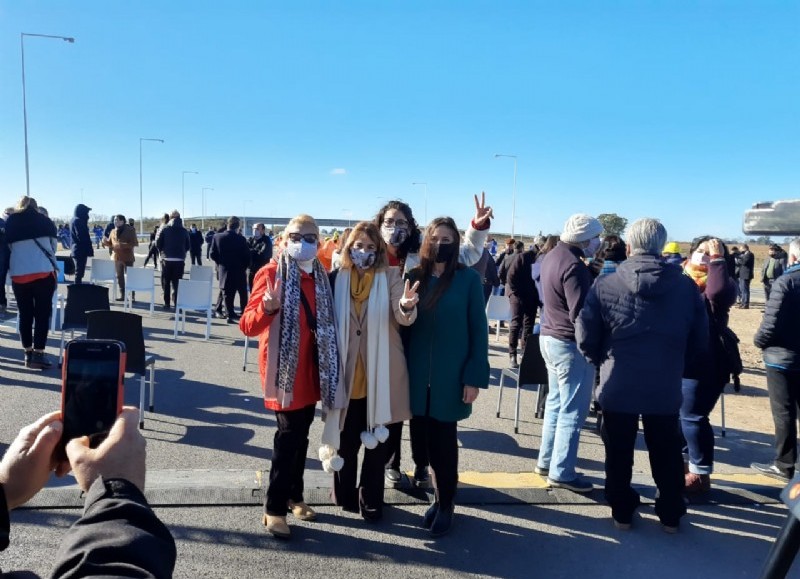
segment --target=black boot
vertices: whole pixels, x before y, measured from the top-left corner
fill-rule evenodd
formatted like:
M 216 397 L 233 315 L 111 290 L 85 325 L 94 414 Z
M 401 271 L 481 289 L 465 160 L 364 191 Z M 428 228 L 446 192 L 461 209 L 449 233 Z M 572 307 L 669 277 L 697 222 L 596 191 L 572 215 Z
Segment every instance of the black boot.
M 426 511 L 423 517 L 422 522 L 422 527 L 429 530 L 432 528 L 434 521 L 439 510 L 439 503 L 434 501 Z
M 517 358 L 517 354 L 512 352 L 509 356 L 510 360 L 510 368 L 513 369 L 517 369 L 519 368 L 519 364 Z
M 436 537 L 442 536 L 448 533 L 451 529 L 454 511 L 453 505 L 446 507 L 441 505 L 440 504 L 430 530 L 431 536 Z

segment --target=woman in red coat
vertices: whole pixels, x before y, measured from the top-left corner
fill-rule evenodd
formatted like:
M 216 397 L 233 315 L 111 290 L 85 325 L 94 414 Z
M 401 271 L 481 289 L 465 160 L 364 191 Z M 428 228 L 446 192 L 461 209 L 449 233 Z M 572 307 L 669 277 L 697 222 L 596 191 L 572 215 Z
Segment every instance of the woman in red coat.
M 319 230 L 313 218 L 307 215 L 299 215 L 291 220 L 285 229 L 279 256 L 257 272 L 250 297 L 240 321 L 240 329 L 246 336 L 259 337 L 259 365 L 266 408 L 275 412 L 277 424 L 263 522 L 269 532 L 278 538 L 288 538 L 291 532 L 285 519 L 288 511 L 301 520 L 315 520 L 316 514 L 303 500 L 303 481 L 309 429 L 315 414 L 316 403 L 321 400 L 324 409 L 337 409 L 347 405 L 340 383 L 340 363 L 337 345 L 332 296 L 327 274 L 316 256 L 319 243 Z

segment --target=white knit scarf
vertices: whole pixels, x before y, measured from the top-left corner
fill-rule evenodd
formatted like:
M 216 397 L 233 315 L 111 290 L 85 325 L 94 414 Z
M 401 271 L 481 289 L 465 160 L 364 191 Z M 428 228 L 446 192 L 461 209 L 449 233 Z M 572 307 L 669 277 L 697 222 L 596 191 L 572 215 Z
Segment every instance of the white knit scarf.
M 392 312 L 386 272 L 380 271 L 375 273 L 367 304 L 367 359 L 365 365 L 367 384 L 367 422 L 368 432 L 375 434 L 381 443 L 385 440 L 384 432 L 386 423 L 391 422 L 389 333 L 390 316 Z M 334 295 L 338 344 L 343 368 L 348 356 L 351 307 L 352 303 L 350 291 L 351 271 L 344 269 L 337 274 Z M 334 455 L 333 450 L 338 450 L 340 443 L 340 432 L 343 427 L 340 410 L 330 410 L 324 417 L 325 425 L 322 437 L 322 443 L 332 448 L 327 451 L 321 449 L 320 456 L 325 455 L 329 458 Z M 347 397 L 349 402 L 351 384 L 347 384 Z

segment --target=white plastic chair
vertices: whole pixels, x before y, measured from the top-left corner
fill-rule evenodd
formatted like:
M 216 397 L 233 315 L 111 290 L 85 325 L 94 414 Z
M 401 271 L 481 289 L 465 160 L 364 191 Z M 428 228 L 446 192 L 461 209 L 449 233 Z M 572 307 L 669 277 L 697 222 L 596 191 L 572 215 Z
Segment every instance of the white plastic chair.
M 204 281 L 213 282 L 214 278 L 214 268 L 208 266 L 191 265 L 189 280 Z
M 201 281 L 208 284 L 208 295 L 209 305 L 212 301 L 213 293 L 213 285 L 215 277 L 215 271 L 213 267 L 205 266 L 192 265 L 189 274 L 189 279 L 195 281 Z
M 52 296 L 52 312 L 50 320 L 50 331 L 54 332 L 60 327 L 63 314 L 64 297 L 58 293 L 58 285 Z M 6 274 L 5 287 L 7 300 L 15 300 L 10 274 Z M 13 327 L 18 333 L 19 329 L 19 312 L 17 306 L 17 314 L 13 321 L 5 321 L 2 325 L 9 327 Z
M 500 333 L 500 322 L 510 322 L 512 315 L 510 301 L 508 296 L 492 295 L 486 305 L 486 315 L 489 323 L 496 322 L 496 341 L 499 341 Z
M 150 314 L 152 315 L 154 311 L 155 289 L 155 284 L 154 279 L 155 275 L 155 271 L 150 269 L 128 267 L 126 273 L 126 283 L 124 299 L 124 311 L 128 311 L 132 306 L 132 292 L 149 292 L 150 296 Z
M 177 339 L 179 319 L 181 323 L 181 333 L 185 333 L 185 318 L 187 310 L 206 312 L 206 330 L 205 337 L 206 341 L 210 338 L 211 316 L 212 305 L 211 305 L 209 289 L 209 282 L 193 280 L 183 280 L 179 283 L 175 309 L 174 339 Z
M 103 284 L 111 283 L 112 287 L 112 301 L 117 295 L 117 278 L 115 264 L 112 260 L 93 258 L 92 260 L 90 274 L 90 283 Z

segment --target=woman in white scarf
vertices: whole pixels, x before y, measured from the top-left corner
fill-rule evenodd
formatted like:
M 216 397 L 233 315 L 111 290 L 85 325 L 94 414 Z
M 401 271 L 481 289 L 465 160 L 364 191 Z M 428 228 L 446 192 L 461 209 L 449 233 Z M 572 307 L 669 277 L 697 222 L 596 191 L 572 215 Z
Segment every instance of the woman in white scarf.
M 342 268 L 331 276 L 338 341 L 344 375 L 344 386 L 348 403 L 344 410 L 331 409 L 326 412 L 320 457 L 326 470 L 334 473 L 333 496 L 335 503 L 346 511 L 360 513 L 366 520 L 378 520 L 382 514 L 384 488 L 383 473 L 386 457 L 387 425 L 410 418 L 407 369 L 399 329 L 400 325 L 410 325 L 416 319 L 417 287 L 403 281 L 398 268 L 388 266 L 386 246 L 377 227 L 371 222 L 361 222 L 355 226 L 342 251 Z M 360 481 L 357 481 L 357 458 L 361 444 L 366 446 Z

